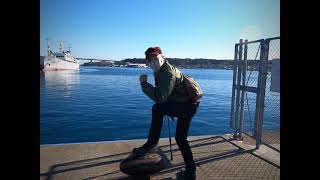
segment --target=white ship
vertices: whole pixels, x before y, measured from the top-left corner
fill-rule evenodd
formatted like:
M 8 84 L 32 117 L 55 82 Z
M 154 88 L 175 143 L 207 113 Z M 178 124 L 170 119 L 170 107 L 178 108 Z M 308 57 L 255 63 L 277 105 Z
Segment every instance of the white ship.
M 64 51 L 64 49 L 63 42 L 60 42 L 60 52 L 53 53 L 50 49 L 49 42 L 48 45 L 48 54 L 43 61 L 43 71 L 47 71 L 66 70 L 77 70 L 80 68 L 80 64 L 78 60 L 74 57 L 73 56 L 70 51 L 70 47 L 69 46 L 69 51 Z

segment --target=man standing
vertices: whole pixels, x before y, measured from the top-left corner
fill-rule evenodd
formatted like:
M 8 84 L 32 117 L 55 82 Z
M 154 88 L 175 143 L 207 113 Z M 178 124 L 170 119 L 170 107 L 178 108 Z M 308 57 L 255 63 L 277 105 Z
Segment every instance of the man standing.
M 155 87 L 147 82 L 148 78 L 144 73 L 140 77 L 140 81 L 143 92 L 156 103 L 152 106 L 152 120 L 147 142 L 141 147 L 133 149 L 133 153 L 139 156 L 144 155 L 154 149 L 157 145 L 159 140 L 163 122 L 164 115 L 178 118 L 175 138 L 184 160 L 187 169 L 182 173 L 190 179 L 196 179 L 196 168 L 191 149 L 187 140 L 188 132 L 193 116 L 195 115 L 199 106 L 199 100 L 194 102 L 192 100 L 189 96 L 183 81 L 184 78 L 182 73 L 176 68 L 169 64 L 165 59 L 160 48 L 158 47 L 150 47 L 145 51 L 147 65 L 153 70 L 155 79 Z

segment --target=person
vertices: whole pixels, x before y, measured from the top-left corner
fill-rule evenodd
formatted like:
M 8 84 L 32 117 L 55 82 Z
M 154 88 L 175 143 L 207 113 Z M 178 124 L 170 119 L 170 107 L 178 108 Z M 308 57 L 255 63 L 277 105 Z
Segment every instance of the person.
M 151 151 L 157 146 L 159 140 L 163 122 L 164 115 L 167 115 L 171 117 L 177 117 L 177 123 L 175 139 L 183 157 L 185 165 L 185 170 L 181 172 L 185 176 L 191 179 L 196 179 L 196 166 L 194 161 L 192 152 L 187 139 L 188 133 L 192 119 L 196 113 L 200 104 L 199 100 L 195 102 L 190 98 L 183 82 L 183 74 L 175 67 L 170 64 L 163 56 L 162 51 L 159 47 L 150 47 L 145 52 L 147 66 L 152 68 L 155 79 L 155 87 L 148 83 L 148 76 L 144 74 L 139 77 L 142 90 L 147 96 L 156 103 L 152 106 L 152 120 L 147 142 L 142 147 L 132 149 L 134 154 L 142 156 Z

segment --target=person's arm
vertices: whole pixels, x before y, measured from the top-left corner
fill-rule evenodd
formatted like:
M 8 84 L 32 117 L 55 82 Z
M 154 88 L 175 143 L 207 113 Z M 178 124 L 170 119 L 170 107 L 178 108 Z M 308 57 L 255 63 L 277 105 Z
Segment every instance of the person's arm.
M 155 102 L 157 102 L 154 94 L 155 90 L 155 87 L 154 87 L 149 83 L 146 81 L 141 83 L 142 90 L 149 98 Z
M 161 103 L 166 102 L 168 98 L 172 92 L 173 89 L 175 84 L 175 77 L 173 74 L 169 73 L 162 73 L 160 77 L 159 76 L 159 81 L 158 86 L 154 87 L 149 83 L 147 82 L 146 81 L 141 83 L 142 91 L 151 99 L 157 103 Z
M 156 101 L 155 98 L 154 94 L 153 91 L 154 93 L 154 88 L 151 84 L 147 82 L 148 78 L 149 77 L 145 74 L 141 74 L 139 80 L 140 80 L 140 84 L 142 88 L 142 90 L 148 97 L 154 101 Z

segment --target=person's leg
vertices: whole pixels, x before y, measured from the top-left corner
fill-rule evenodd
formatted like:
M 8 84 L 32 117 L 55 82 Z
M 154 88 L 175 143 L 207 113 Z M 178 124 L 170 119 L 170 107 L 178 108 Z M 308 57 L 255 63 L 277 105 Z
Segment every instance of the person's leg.
M 191 106 L 190 104 L 185 108 L 189 111 L 187 111 L 182 115 L 178 117 L 178 120 L 176 130 L 176 134 L 175 138 L 180 150 L 184 160 L 186 166 L 186 170 L 191 177 L 195 179 L 195 174 L 196 168 L 195 163 L 193 159 L 193 155 L 191 149 L 187 140 L 188 134 L 188 133 L 192 119 L 196 112 L 197 112 L 198 106 L 193 104 Z
M 165 105 L 166 104 L 154 104 L 152 108 L 152 120 L 148 136 L 148 140 L 143 146 L 144 149 L 151 149 L 157 145 L 159 140 L 163 123 L 163 118 L 166 110 Z
M 196 112 L 197 110 L 197 106 L 195 106 L 189 103 L 185 103 L 165 102 L 167 103 L 155 104 L 153 105 L 152 110 L 152 121 L 150 129 L 149 128 L 148 140 L 144 147 L 153 147 L 157 145 L 159 140 L 163 123 L 163 119 L 164 115 L 168 115 L 172 117 L 184 117 L 184 116 L 192 118 Z
M 189 171 L 195 171 L 196 169 L 196 167 L 193 158 L 192 152 L 187 140 L 188 132 L 191 122 L 191 118 L 183 117 L 185 118 L 179 117 L 177 122 L 176 133 L 176 134 L 175 138 L 180 150 L 184 160 L 186 166 L 186 170 Z
M 153 105 L 152 110 L 152 120 L 148 136 L 148 140 L 142 147 L 134 149 L 134 153 L 139 155 L 143 155 L 153 149 L 157 145 L 160 138 L 161 131 L 163 122 L 163 119 L 164 115 L 168 115 L 173 117 L 177 117 L 177 116 L 182 114 L 185 110 L 185 103 L 184 103 L 165 102 L 167 103 L 163 103 L 159 104 L 157 103 Z
M 168 102 L 164 103 L 158 104 L 157 103 L 153 105 L 152 110 L 152 120 L 148 136 L 148 140 L 143 146 L 139 148 L 135 148 L 134 151 L 137 155 L 138 154 L 142 155 L 151 150 L 157 145 L 160 137 L 163 121 L 163 119 L 164 115 L 168 115 L 172 117 L 182 117 L 187 115 L 188 116 L 192 118 L 195 113 L 196 113 L 197 109 L 198 106 L 191 105 L 190 103 L 183 103 Z M 188 129 L 186 132 L 182 132 L 181 134 L 186 133 L 185 137 L 186 135 L 187 137 Z M 182 124 L 183 127 L 186 124 Z M 182 145 L 183 148 L 186 145 Z M 179 124 L 176 128 L 178 129 Z

